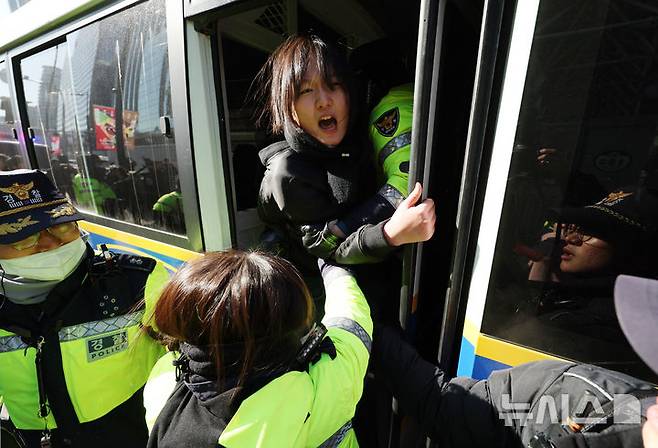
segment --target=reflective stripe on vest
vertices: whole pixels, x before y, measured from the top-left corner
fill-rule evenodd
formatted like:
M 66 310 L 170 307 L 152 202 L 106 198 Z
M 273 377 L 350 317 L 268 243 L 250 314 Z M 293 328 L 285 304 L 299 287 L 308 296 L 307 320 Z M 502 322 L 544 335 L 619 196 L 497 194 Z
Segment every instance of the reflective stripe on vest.
M 331 448 L 338 447 L 343 440 L 350 429 L 352 429 L 352 421 L 350 420 L 337 431 L 328 439 L 319 446 L 319 448 Z
M 379 154 L 379 162 L 381 166 L 383 166 L 385 159 L 399 149 L 410 144 L 411 142 L 411 131 L 408 131 L 390 140 L 382 149 Z
M 59 340 L 62 342 L 85 338 L 96 335 L 107 333 L 136 325 L 140 323 L 144 314 L 144 310 L 143 310 L 102 320 L 89 322 L 63 328 L 59 332 Z
M 0 353 L 10 352 L 18 350 L 25 350 L 29 346 L 25 343 L 24 343 L 20 336 L 14 336 L 8 336 L 0 337 Z
M 378 194 L 382 197 L 388 202 L 396 209 L 399 205 L 406 197 L 401 193 L 394 187 L 387 183 L 382 186 L 378 192 Z
M 359 338 L 366 348 L 370 354 L 371 349 L 372 341 L 370 337 L 364 328 L 354 320 L 342 317 L 337 317 L 326 320 L 324 323 L 327 328 L 331 327 L 335 327 L 340 328 L 349 332 L 353 334 Z
M 144 310 L 98 321 L 88 322 L 63 328 L 58 332 L 60 342 L 71 341 L 118 330 L 137 325 L 140 323 L 144 314 Z M 9 336 L 0 337 L 0 353 L 4 353 L 19 350 L 26 350 L 28 346 L 20 336 L 13 335 Z

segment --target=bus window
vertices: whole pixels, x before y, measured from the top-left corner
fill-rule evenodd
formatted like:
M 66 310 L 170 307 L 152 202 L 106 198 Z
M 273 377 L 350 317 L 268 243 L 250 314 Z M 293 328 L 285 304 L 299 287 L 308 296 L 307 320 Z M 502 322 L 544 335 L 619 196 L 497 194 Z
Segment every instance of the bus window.
M 15 121 L 9 84 L 8 64 L 4 61 L 0 63 L 0 171 L 18 169 L 27 167 L 27 161 L 20 150 L 18 141 L 14 135 Z
M 627 343 L 616 321 L 612 294 L 615 277 L 620 273 L 658 277 L 656 264 L 643 262 L 656 252 L 656 220 L 653 194 L 657 194 L 658 90 L 658 51 L 653 43 L 658 39 L 658 11 L 648 2 L 571 2 L 567 0 L 540 1 L 513 147 L 509 148 L 511 157 L 482 326 L 486 334 L 558 356 L 603 366 L 656 380 Z
M 80 153 L 79 135 L 75 131 L 75 122 L 79 114 L 75 107 L 79 106 L 84 107 L 84 102 L 77 99 L 70 87 L 70 82 L 66 70 L 68 66 L 68 47 L 64 44 L 60 44 L 22 60 L 21 67 L 22 85 L 30 128 L 29 133 L 39 168 L 46 170 L 61 191 L 72 197 L 72 185 L 74 154 Z
M 48 171 L 61 189 L 67 192 L 82 211 L 184 235 L 185 227 L 175 148 L 175 123 L 171 106 L 165 4 L 164 0 L 153 0 L 100 20 L 67 35 L 64 42 L 21 60 L 20 66 L 33 144 L 39 167 Z M 168 130 L 161 129 L 162 124 L 169 122 Z

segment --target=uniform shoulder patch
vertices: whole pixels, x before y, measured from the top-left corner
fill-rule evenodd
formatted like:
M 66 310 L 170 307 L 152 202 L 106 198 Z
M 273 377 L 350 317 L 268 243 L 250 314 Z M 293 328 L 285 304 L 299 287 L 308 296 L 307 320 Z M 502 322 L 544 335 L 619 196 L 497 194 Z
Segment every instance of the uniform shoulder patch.
M 400 113 L 398 107 L 396 107 L 386 111 L 375 120 L 374 125 L 380 134 L 386 137 L 390 137 L 394 135 L 398 128 L 400 120 Z

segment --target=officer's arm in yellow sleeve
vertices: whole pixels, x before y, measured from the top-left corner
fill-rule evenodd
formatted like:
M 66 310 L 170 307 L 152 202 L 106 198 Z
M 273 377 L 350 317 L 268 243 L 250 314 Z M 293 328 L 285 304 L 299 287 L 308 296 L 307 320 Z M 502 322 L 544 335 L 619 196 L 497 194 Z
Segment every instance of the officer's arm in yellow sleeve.
M 362 292 L 353 276 L 343 268 L 330 266 L 331 273 L 327 275 L 323 272 L 326 292 L 325 316 L 323 322 L 328 329 L 328 335 L 335 345 L 337 356 L 333 360 L 328 354 L 323 354 L 321 359 L 310 367 L 309 372 L 315 388 L 315 397 L 307 424 L 312 425 L 308 434 L 316 434 L 322 437 L 331 435 L 353 417 L 356 405 L 360 398 L 363 390 L 363 381 L 366 371 L 370 354 L 372 331 L 373 327 L 369 307 Z
M 146 283 L 144 292 L 145 310 L 144 316 L 142 321 L 144 325 L 149 326 L 154 330 L 157 331 L 153 317 L 156 303 L 164 286 L 169 279 L 169 273 L 161 262 L 157 262 L 155 267 L 149 276 Z

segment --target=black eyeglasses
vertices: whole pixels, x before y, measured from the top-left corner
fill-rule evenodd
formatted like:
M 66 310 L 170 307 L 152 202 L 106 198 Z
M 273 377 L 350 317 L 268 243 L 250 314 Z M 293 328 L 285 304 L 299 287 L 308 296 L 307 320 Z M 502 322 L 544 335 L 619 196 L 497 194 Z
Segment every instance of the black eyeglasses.
M 576 238 L 582 242 L 586 242 L 592 239 L 594 237 L 587 233 L 579 226 L 575 224 L 562 224 L 561 231 L 563 238 Z

